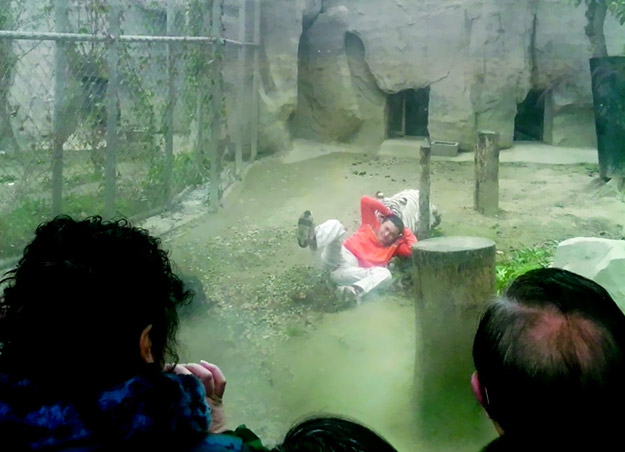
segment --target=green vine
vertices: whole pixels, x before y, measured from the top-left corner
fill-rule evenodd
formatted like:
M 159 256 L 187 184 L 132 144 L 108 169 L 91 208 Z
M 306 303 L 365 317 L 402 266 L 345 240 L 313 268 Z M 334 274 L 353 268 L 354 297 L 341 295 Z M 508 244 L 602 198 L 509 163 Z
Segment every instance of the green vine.
M 7 252 L 19 248 L 35 226 L 49 215 L 51 205 L 40 196 L 52 188 L 49 167 L 53 140 L 65 144 L 66 151 L 77 147 L 88 152 L 66 152 L 64 166 L 64 213 L 78 215 L 98 213 L 103 205 L 102 196 L 106 152 L 107 96 L 110 73 L 108 65 L 108 47 L 107 43 L 78 41 L 64 44 L 68 67 L 64 96 L 60 104 L 59 121 L 62 126 L 58 135 L 28 136 L 22 130 L 14 141 L 23 145 L 5 159 L 12 162 L 0 176 L 0 180 L 27 185 L 29 190 L 17 195 L 17 202 L 0 215 L 0 249 Z M 166 44 L 156 43 L 133 44 L 121 41 L 118 45 L 119 59 L 120 90 L 117 98 L 121 113 L 117 119 L 120 142 L 117 172 L 128 171 L 117 180 L 117 198 L 118 214 L 132 215 L 160 205 L 165 201 L 163 187 L 167 175 L 164 151 L 165 117 L 167 102 L 163 81 L 167 69 Z M 176 123 L 185 126 L 200 120 L 198 113 L 202 111 L 202 130 L 208 130 L 209 111 L 223 116 L 224 103 L 211 109 L 213 88 L 218 81 L 212 62 L 222 62 L 223 50 L 220 45 L 186 44 L 176 46 L 176 81 L 180 102 L 176 111 L 185 117 Z M 110 0 L 67 0 L 68 8 L 67 16 L 68 32 L 100 35 L 109 33 Z M 36 2 L 36 11 L 30 0 L 8 0 L 8 7 L 0 7 L 0 28 L 5 30 L 26 28 L 30 20 L 36 30 L 46 23 L 55 32 L 55 0 Z M 8 100 L 20 56 L 11 40 L 0 40 L 0 149 L 7 149 L 12 129 L 6 129 L 16 122 Z M 134 2 L 121 2 L 124 6 L 121 12 L 122 33 L 138 34 L 132 27 L 139 26 L 145 34 L 164 35 L 167 16 L 161 3 L 139 6 Z M 170 195 L 175 195 L 186 188 L 206 182 L 210 161 L 206 156 L 188 151 L 174 155 Z M 177 10 L 176 20 L 184 20 L 184 28 L 178 23 L 178 34 L 206 36 L 211 34 L 210 18 L 213 11 L 213 1 L 218 1 L 223 16 L 223 0 L 186 0 L 184 9 Z M 19 157 L 24 159 L 23 176 L 13 171 L 13 161 Z M 129 20 L 130 8 L 141 9 L 139 22 Z

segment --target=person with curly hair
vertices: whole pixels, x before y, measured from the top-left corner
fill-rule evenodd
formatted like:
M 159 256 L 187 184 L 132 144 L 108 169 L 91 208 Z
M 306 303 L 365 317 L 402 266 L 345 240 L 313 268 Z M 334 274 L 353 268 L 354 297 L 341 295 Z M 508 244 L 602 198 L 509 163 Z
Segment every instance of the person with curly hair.
M 298 423 L 289 430 L 280 444 L 273 448 L 270 452 L 397 452 L 395 448 L 384 438 L 360 422 L 336 416 L 316 416 Z
M 177 308 L 190 301 L 192 295 L 173 271 L 167 253 L 162 249 L 158 239 L 122 220 L 107 222 L 98 217 L 77 221 L 63 215 L 39 226 L 15 269 L 6 274 L 0 284 L 4 288 L 0 303 L 0 435 L 3 445 L 10 445 L 15 450 L 105 450 L 115 448 L 144 450 L 151 446 L 200 451 L 247 450 L 240 438 L 215 433 L 225 431 L 221 402 L 227 381 L 218 367 L 206 362 L 178 365 L 175 337 L 178 326 Z

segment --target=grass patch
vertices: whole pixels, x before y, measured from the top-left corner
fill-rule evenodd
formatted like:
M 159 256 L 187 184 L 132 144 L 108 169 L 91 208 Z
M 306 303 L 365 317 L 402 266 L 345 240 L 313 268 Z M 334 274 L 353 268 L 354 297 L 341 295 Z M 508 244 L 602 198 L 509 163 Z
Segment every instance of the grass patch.
M 11 175 L 4 174 L 0 174 L 0 183 L 9 183 L 14 182 L 18 179 L 15 176 Z
M 6 214 L 0 215 L 0 258 L 6 258 L 15 256 L 21 253 L 23 248 L 30 239 L 34 236 L 34 232 L 37 226 L 49 217 L 50 209 L 49 203 L 43 200 L 27 199 L 22 202 L 10 212 Z
M 199 163 L 191 152 L 187 152 L 178 154 L 174 156 L 170 185 L 171 196 L 175 196 L 188 187 L 196 186 L 205 182 L 208 176 L 210 168 L 210 161 L 207 157 L 203 157 Z M 154 206 L 162 204 L 165 200 L 165 188 L 166 172 L 164 159 L 159 159 L 151 165 L 148 171 L 146 180 L 144 182 L 144 191 Z
M 590 174 L 600 173 L 599 172 L 599 165 L 596 163 L 583 163 L 579 165 L 586 171 Z
M 302 327 L 295 325 L 290 325 L 286 327 L 285 331 L 285 335 L 290 338 L 299 337 L 304 336 L 306 332 L 305 331 Z
M 557 242 L 548 242 L 541 246 L 521 249 L 513 251 L 496 265 L 497 293 L 499 294 L 515 280 L 519 276 L 531 270 L 538 268 L 546 267 L 551 264 L 557 246 Z
M 12 210 L 0 216 L 0 259 L 20 255 L 24 247 L 33 237 L 37 226 L 51 218 L 51 206 L 48 199 L 25 199 Z M 102 214 L 104 204 L 102 194 L 98 192 L 89 194 L 72 194 L 63 199 L 63 214 L 71 216 L 78 220 L 91 216 Z M 144 211 L 147 207 L 140 200 L 130 199 L 127 195 L 116 199 L 117 216 L 123 216 L 130 217 Z

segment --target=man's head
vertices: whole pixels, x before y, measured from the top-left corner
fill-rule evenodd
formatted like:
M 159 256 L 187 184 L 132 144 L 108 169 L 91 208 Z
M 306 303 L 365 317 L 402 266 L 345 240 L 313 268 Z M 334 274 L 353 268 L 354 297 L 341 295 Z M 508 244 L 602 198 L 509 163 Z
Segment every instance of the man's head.
M 283 443 L 272 450 L 272 452 L 365 452 L 371 451 L 380 452 L 396 452 L 396 449 L 381 436 L 360 423 L 337 417 L 316 417 L 304 421 L 291 428 L 285 437 Z
M 69 217 L 59 217 L 38 227 L 34 240 L 27 246 L 17 267 L 3 280 L 6 285 L 2 302 L 3 315 L 0 319 L 0 372 L 13 373 L 29 378 L 38 379 L 78 372 L 91 384 L 115 382 L 139 372 L 146 361 L 163 364 L 166 358 L 175 359 L 174 340 L 178 322 L 176 308 L 187 301 L 191 295 L 172 271 L 167 254 L 160 247 L 160 242 L 143 230 L 133 227 L 125 221 L 105 222 L 98 216 L 77 222 Z
M 404 228 L 404 224 L 400 217 L 394 214 L 390 214 L 384 218 L 377 232 L 377 237 L 381 244 L 387 247 L 392 245 L 400 237 L 403 232 Z
M 590 280 L 565 270 L 550 268 L 544 268 L 531 271 L 516 279 L 501 298 L 488 308 L 479 325 L 473 345 L 473 358 L 477 371 L 472 381 L 474 392 L 490 416 L 506 434 L 539 433 L 597 431 L 611 421 L 611 410 L 622 406 L 625 376 L 625 316 L 603 288 Z

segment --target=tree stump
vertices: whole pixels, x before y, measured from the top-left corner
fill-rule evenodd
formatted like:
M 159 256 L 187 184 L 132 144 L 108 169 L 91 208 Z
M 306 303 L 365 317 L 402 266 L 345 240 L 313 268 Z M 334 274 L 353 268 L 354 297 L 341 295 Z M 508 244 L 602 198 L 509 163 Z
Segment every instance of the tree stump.
M 499 137 L 498 133 L 491 131 L 479 131 L 478 134 L 475 152 L 475 181 L 474 204 L 475 209 L 481 213 L 488 215 L 494 215 L 498 212 L 499 204 L 499 184 L 498 180 L 499 170 Z
M 417 233 L 418 240 L 420 240 L 428 238 L 430 234 L 430 160 L 431 148 L 429 144 L 420 147 L 420 173 L 419 196 L 419 225 Z
M 439 450 L 445 442 L 475 442 L 483 444 L 493 435 L 493 429 L 473 396 L 470 386 L 470 377 L 474 369 L 472 358 L 472 344 L 479 317 L 495 293 L 495 243 L 488 239 L 473 237 L 443 237 L 421 241 L 413 246 L 413 266 L 415 286 L 417 341 L 415 368 L 416 400 L 420 435 L 424 441 L 436 445 Z

